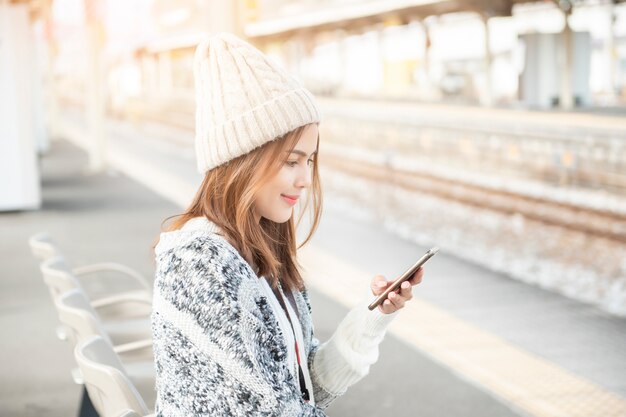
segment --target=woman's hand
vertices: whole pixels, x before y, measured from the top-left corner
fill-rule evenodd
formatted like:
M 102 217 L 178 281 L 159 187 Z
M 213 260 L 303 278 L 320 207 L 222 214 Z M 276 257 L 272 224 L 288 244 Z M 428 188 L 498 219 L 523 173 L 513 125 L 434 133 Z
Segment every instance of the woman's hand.
M 384 302 L 377 307 L 383 314 L 390 314 L 404 307 L 405 302 L 413 298 L 412 287 L 420 283 L 424 274 L 423 267 L 420 267 L 409 280 L 402 283 L 399 292 L 398 290 L 390 292 Z M 381 275 L 377 275 L 372 279 L 371 286 L 372 292 L 376 297 L 383 293 L 392 282 L 387 281 L 385 277 Z

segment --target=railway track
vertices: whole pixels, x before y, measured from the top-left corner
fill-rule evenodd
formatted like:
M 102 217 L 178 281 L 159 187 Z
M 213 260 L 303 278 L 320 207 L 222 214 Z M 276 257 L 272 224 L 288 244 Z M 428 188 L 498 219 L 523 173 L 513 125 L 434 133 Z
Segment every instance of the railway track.
M 392 186 L 416 193 L 423 193 L 466 205 L 510 215 L 518 214 L 527 219 L 580 232 L 592 236 L 600 237 L 626 244 L 626 215 L 598 209 L 583 207 L 542 198 L 522 195 L 504 190 L 496 190 L 488 187 L 396 168 L 361 159 L 349 159 L 344 155 L 338 156 L 328 152 L 324 157 L 323 163 L 330 168 L 344 173 L 378 182 L 385 182 Z

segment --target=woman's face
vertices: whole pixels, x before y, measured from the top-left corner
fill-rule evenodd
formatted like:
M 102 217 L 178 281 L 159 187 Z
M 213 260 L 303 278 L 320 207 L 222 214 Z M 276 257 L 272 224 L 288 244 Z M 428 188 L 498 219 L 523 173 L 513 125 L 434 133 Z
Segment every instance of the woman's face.
M 304 130 L 298 142 L 292 151 L 285 150 L 282 155 L 283 163 L 276 175 L 263 185 L 256 195 L 254 206 L 255 216 L 258 222 L 263 217 L 277 223 L 285 223 L 292 215 L 294 205 L 302 195 L 304 189 L 310 187 L 313 168 L 313 161 L 316 156 L 318 129 L 317 124 L 308 124 Z M 287 197 L 294 197 L 294 200 Z

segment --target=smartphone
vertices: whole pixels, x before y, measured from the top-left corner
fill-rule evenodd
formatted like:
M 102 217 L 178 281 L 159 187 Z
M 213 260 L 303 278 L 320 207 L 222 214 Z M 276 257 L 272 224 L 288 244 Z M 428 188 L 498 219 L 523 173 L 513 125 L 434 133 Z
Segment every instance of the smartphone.
M 439 247 L 433 247 L 426 252 L 416 263 L 409 268 L 401 275 L 380 295 L 367 307 L 370 311 L 374 309 L 383 302 L 387 297 L 390 292 L 395 291 L 400 288 L 401 284 L 405 281 L 411 278 L 415 272 L 439 251 Z

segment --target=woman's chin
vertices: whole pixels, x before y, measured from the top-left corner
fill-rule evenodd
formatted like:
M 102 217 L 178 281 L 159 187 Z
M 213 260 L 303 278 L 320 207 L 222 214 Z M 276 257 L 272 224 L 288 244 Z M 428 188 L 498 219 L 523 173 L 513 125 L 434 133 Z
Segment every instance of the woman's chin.
M 288 214 L 280 215 L 282 216 L 276 216 L 268 219 L 272 221 L 272 222 L 281 224 L 287 222 L 292 216 L 292 212 L 291 210 Z

